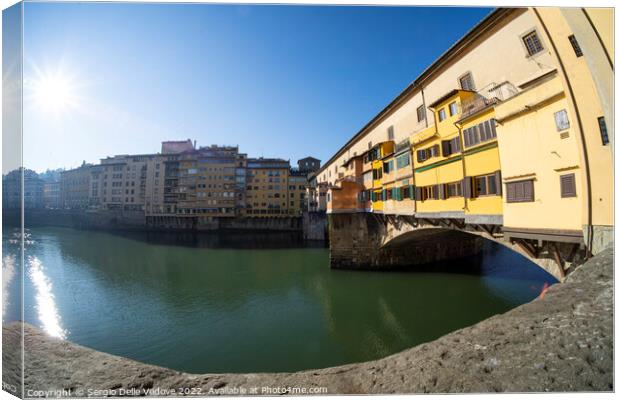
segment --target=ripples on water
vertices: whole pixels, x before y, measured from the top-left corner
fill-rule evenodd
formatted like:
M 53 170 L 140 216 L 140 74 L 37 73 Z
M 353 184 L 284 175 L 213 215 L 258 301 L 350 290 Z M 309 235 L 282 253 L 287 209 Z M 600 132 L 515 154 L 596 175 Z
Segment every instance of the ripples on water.
M 489 246 L 482 257 L 445 264 L 447 272 L 369 272 L 330 270 L 327 248 L 303 248 L 299 243 L 277 237 L 276 243 L 287 243 L 284 249 L 270 244 L 266 235 L 260 234 L 257 248 L 250 248 L 247 235 L 204 237 L 164 235 L 133 235 L 83 231 L 60 228 L 36 228 L 25 247 L 24 320 L 40 327 L 51 336 L 67 339 L 94 349 L 154 364 L 195 373 L 242 372 L 281 372 L 324 367 L 379 358 L 436 338 L 533 299 L 552 278 L 519 255 L 496 245 Z M 3 260 L 3 288 L 16 285 L 20 271 L 15 245 L 5 239 L 2 246 L 9 245 Z M 20 301 L 13 290 L 12 297 L 3 298 L 3 310 L 8 303 L 13 318 L 22 319 L 16 304 Z

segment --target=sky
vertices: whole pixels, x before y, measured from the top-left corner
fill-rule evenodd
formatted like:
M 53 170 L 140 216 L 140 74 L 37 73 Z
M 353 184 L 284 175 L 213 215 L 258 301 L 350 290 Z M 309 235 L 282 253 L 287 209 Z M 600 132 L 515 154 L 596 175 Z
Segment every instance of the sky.
M 449 47 L 492 10 L 487 8 L 372 7 L 166 4 L 56 3 L 26 3 L 24 9 L 24 166 L 40 172 L 48 169 L 77 167 L 84 161 L 95 163 L 108 155 L 154 153 L 160 151 L 161 141 L 191 139 L 199 145 L 236 145 L 251 157 L 280 157 L 294 162 L 308 155 L 325 161 Z

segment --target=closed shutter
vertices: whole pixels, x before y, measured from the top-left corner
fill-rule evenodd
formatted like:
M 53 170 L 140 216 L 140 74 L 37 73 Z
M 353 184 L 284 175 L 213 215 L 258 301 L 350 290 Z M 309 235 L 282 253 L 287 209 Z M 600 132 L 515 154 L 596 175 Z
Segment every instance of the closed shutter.
M 560 176 L 561 198 L 576 197 L 576 189 L 575 174 L 569 174 Z
M 524 200 L 522 201 L 534 201 L 534 193 L 533 180 L 529 180 L 527 181 L 523 181 L 524 191 Z
M 449 156 L 451 153 L 451 149 L 450 142 L 449 140 L 445 140 L 441 142 L 442 151 L 442 155 L 445 157 Z
M 447 198 L 446 193 L 446 189 L 444 184 L 441 184 L 438 186 L 439 190 L 439 198 L 443 200 L 444 200 Z
M 466 198 L 472 198 L 473 196 L 472 186 L 471 177 L 465 177 L 463 180 L 463 196 Z
M 496 128 L 496 124 L 495 119 L 491 119 L 489 122 L 490 129 L 492 137 L 495 138 L 497 137 Z
M 486 128 L 484 123 L 482 123 L 478 125 L 478 128 L 480 136 L 480 141 L 483 142 L 487 140 L 487 133 Z
M 496 171 L 494 175 L 496 190 L 497 191 L 496 194 L 500 196 L 502 195 L 502 188 L 501 175 L 501 171 L 499 170 L 497 171 Z
M 409 185 L 409 197 L 410 199 L 414 199 L 416 198 L 414 190 L 414 186 L 413 185 Z
M 470 128 L 463 130 L 464 139 L 464 143 L 465 147 L 469 147 L 470 145 L 470 138 L 469 134 L 470 132 Z
M 415 198 L 417 201 L 421 201 L 422 199 L 421 191 L 421 187 L 417 187 L 416 185 L 415 190 Z
M 507 203 L 520 202 L 530 202 L 534 201 L 534 191 L 533 180 L 523 180 L 525 181 L 510 182 L 506 184 L 507 194 Z
M 451 140 L 451 142 L 450 147 L 451 145 L 451 152 L 453 153 L 460 152 L 461 150 L 460 142 L 460 138 L 458 137 L 457 137 Z

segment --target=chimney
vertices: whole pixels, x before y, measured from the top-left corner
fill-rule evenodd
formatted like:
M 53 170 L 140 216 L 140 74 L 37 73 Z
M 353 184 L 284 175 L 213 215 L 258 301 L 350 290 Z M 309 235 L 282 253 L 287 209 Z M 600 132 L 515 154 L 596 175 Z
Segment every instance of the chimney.
M 198 141 L 194 140 L 193 145 L 194 149 L 196 149 L 197 142 Z

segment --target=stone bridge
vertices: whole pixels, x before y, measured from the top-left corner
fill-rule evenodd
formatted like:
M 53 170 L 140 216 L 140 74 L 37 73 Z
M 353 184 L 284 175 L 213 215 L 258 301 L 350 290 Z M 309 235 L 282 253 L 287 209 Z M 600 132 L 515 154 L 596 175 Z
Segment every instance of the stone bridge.
M 500 225 L 468 224 L 459 220 L 433 219 L 402 215 L 392 215 L 360 212 L 355 213 L 329 214 L 328 218 L 330 250 L 330 264 L 332 268 L 353 269 L 392 269 L 417 266 L 474 255 L 481 252 L 484 240 L 491 240 L 517 252 L 547 271 L 561 281 L 572 271 L 586 260 L 585 246 L 573 239 L 569 241 L 558 237 L 557 241 L 514 237 L 503 234 Z

